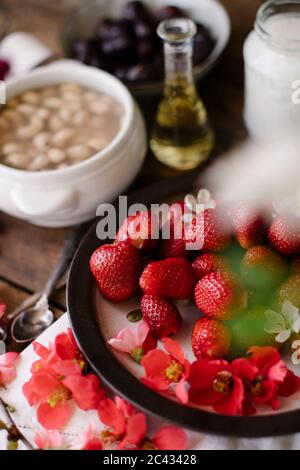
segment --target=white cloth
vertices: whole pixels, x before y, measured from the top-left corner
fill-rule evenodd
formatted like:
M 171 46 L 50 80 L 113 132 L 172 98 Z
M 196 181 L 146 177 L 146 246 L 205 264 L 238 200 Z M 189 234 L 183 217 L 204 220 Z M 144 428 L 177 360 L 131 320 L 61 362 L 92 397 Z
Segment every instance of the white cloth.
M 33 444 L 35 432 L 41 428 L 35 417 L 35 410 L 29 406 L 22 392 L 22 386 L 30 378 L 30 368 L 33 361 L 37 358 L 30 344 L 22 353 L 17 365 L 17 376 L 13 383 L 8 386 L 6 390 L 2 390 L 0 394 L 4 400 L 17 410 L 11 415 L 24 436 Z M 250 450 L 257 449 L 266 450 L 273 449 L 282 450 L 286 449 L 293 450 L 299 449 L 300 445 L 300 434 L 273 438 L 245 439 L 241 439 L 233 437 L 224 437 L 193 432 L 188 432 L 189 438 L 189 448 L 201 450 Z M 95 411 L 84 411 L 76 407 L 73 415 L 69 422 L 61 433 L 68 438 L 76 437 L 86 430 L 90 423 L 96 431 L 104 429 Z M 67 314 L 65 314 L 51 326 L 39 337 L 37 341 L 46 346 L 59 333 L 66 330 L 69 325 Z M 6 449 L 6 431 L 0 431 L 0 450 Z M 156 429 L 161 423 L 156 419 L 150 419 L 150 429 Z M 0 420 L 3 419 L 0 411 Z M 20 448 L 25 448 L 20 444 Z

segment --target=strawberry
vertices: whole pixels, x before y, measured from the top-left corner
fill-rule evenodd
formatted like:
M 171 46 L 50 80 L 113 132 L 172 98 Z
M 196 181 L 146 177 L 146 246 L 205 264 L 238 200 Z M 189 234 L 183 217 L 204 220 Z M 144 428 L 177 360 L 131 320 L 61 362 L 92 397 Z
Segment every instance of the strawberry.
M 158 254 L 159 258 L 163 259 L 170 258 L 185 258 L 189 255 L 186 249 L 185 241 L 182 239 L 176 239 L 171 235 L 170 234 L 170 239 L 162 240 L 160 244 Z
M 224 357 L 228 354 L 230 347 L 231 340 L 230 333 L 227 327 L 217 320 L 204 317 L 201 318 L 195 323 L 192 334 L 192 349 L 194 354 L 197 359 L 215 359 Z
M 139 251 L 128 242 L 118 242 L 120 243 L 102 245 L 92 254 L 90 261 L 90 268 L 97 282 L 100 292 L 109 300 L 116 302 L 124 301 L 130 298 L 138 288 L 138 282 L 141 269 L 142 260 Z
M 300 274 L 296 274 L 287 278 L 281 285 L 278 290 L 278 301 L 280 305 L 286 300 L 288 300 L 293 304 L 300 310 Z
M 202 249 L 208 251 L 220 251 L 225 249 L 229 242 L 229 236 L 227 228 L 225 225 L 216 209 L 207 209 L 195 215 L 190 225 L 186 228 L 185 235 L 186 241 L 190 244 L 194 244 L 196 249 Z
M 264 242 L 266 235 L 266 229 L 263 217 L 255 211 L 255 209 L 250 206 L 246 204 L 239 204 L 235 206 L 230 208 L 228 212 L 228 215 L 231 220 L 232 226 L 234 230 L 236 238 L 239 243 L 241 247 L 247 249 L 254 245 L 258 245 Z
M 195 304 L 203 314 L 215 319 L 222 320 L 229 319 L 233 314 L 235 309 L 237 309 L 245 305 L 246 299 L 246 295 L 237 279 L 227 272 L 223 271 L 213 271 L 198 281 L 195 290 Z
M 196 282 L 196 278 L 193 271 L 191 263 L 182 258 L 169 258 L 164 260 L 153 262 L 147 265 L 142 274 L 140 280 L 140 286 L 145 294 L 155 295 L 168 298 L 179 299 L 188 299 L 192 297 L 194 288 Z
M 227 270 L 228 268 L 225 259 L 220 256 L 213 253 L 204 253 L 197 257 L 192 264 L 195 273 L 198 279 L 202 278 L 211 272 L 217 270 Z
M 182 322 L 182 318 L 178 310 L 171 301 L 158 296 L 145 294 L 142 298 L 141 303 L 141 308 L 143 315 L 143 319 L 148 325 L 150 332 L 153 337 L 158 339 L 176 334 L 180 329 Z
M 299 219 L 285 216 L 279 215 L 274 220 L 269 229 L 268 237 L 271 243 L 276 250 L 284 255 L 291 256 L 295 255 L 300 254 L 300 223 Z
M 127 217 L 120 228 L 116 236 L 116 241 L 124 241 L 128 240 L 135 248 L 140 249 L 148 253 L 152 251 L 157 244 L 157 239 L 154 239 L 155 231 L 159 232 L 158 231 L 158 227 L 153 227 L 156 223 L 156 218 L 150 214 L 152 212 L 138 212 L 135 214 Z
M 243 279 L 248 286 L 254 289 L 263 290 L 271 289 L 281 282 L 286 272 L 287 268 L 286 262 L 280 255 L 270 248 L 266 246 L 255 246 L 248 249 L 241 263 L 241 274 Z
M 265 312 L 267 308 L 260 305 L 255 305 L 240 312 L 233 320 L 226 322 L 226 324 L 231 334 L 231 343 L 230 354 L 235 357 L 245 355 L 251 346 L 268 346 L 279 347 L 275 340 L 275 336 L 264 331 L 266 320 Z

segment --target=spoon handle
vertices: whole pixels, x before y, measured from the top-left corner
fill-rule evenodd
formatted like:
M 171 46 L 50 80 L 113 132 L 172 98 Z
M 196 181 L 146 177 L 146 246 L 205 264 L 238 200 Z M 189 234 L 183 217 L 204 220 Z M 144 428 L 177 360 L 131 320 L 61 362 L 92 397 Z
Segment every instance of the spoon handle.
M 76 250 L 81 240 L 87 229 L 87 224 L 81 224 L 75 228 L 70 231 L 65 238 L 64 242 L 64 246 L 61 252 L 56 265 L 55 266 L 52 273 L 49 278 L 44 289 L 43 290 L 42 295 L 46 295 L 47 299 L 52 292 L 57 283 L 65 273 L 70 264 Z

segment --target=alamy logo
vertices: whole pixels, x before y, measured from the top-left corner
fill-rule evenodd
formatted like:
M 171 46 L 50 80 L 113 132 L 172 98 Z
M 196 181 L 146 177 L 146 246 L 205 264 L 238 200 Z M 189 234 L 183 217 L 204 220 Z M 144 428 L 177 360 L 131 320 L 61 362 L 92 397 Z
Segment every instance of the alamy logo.
M 293 91 L 291 96 L 291 100 L 293 104 L 298 105 L 300 104 L 300 80 L 296 80 L 292 82 L 292 86 L 291 87 Z
M 152 204 L 149 209 L 143 204 L 134 204 L 128 207 L 126 196 L 120 196 L 118 202 L 118 206 L 110 204 L 103 204 L 98 207 L 96 214 L 100 218 L 96 230 L 97 236 L 100 240 L 115 239 L 118 227 L 122 227 L 122 233 L 124 230 L 124 222 L 126 225 L 126 232 L 129 238 L 138 240 L 150 238 L 154 240 L 163 239 L 168 240 L 172 231 L 172 237 L 176 240 L 185 238 L 186 244 L 186 250 L 202 249 L 204 241 L 204 217 L 198 217 L 196 225 L 192 225 L 195 215 L 205 211 L 206 205 L 198 203 L 192 206 L 188 204 L 172 204 L 172 208 L 167 203 L 159 204 Z

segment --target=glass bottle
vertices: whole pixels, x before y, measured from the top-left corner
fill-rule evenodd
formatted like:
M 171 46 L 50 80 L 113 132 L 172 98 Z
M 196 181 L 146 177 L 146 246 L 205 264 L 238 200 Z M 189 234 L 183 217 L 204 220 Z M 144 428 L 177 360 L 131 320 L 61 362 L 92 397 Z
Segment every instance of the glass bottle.
M 158 27 L 157 32 L 164 42 L 165 75 L 164 95 L 159 105 L 155 125 L 150 143 L 151 149 L 158 160 L 170 167 L 180 170 L 192 170 L 207 159 L 213 147 L 214 141 L 213 134 L 209 126 L 205 107 L 198 95 L 194 81 L 192 64 L 193 38 L 196 32 L 196 24 L 190 19 L 180 18 L 163 21 Z

